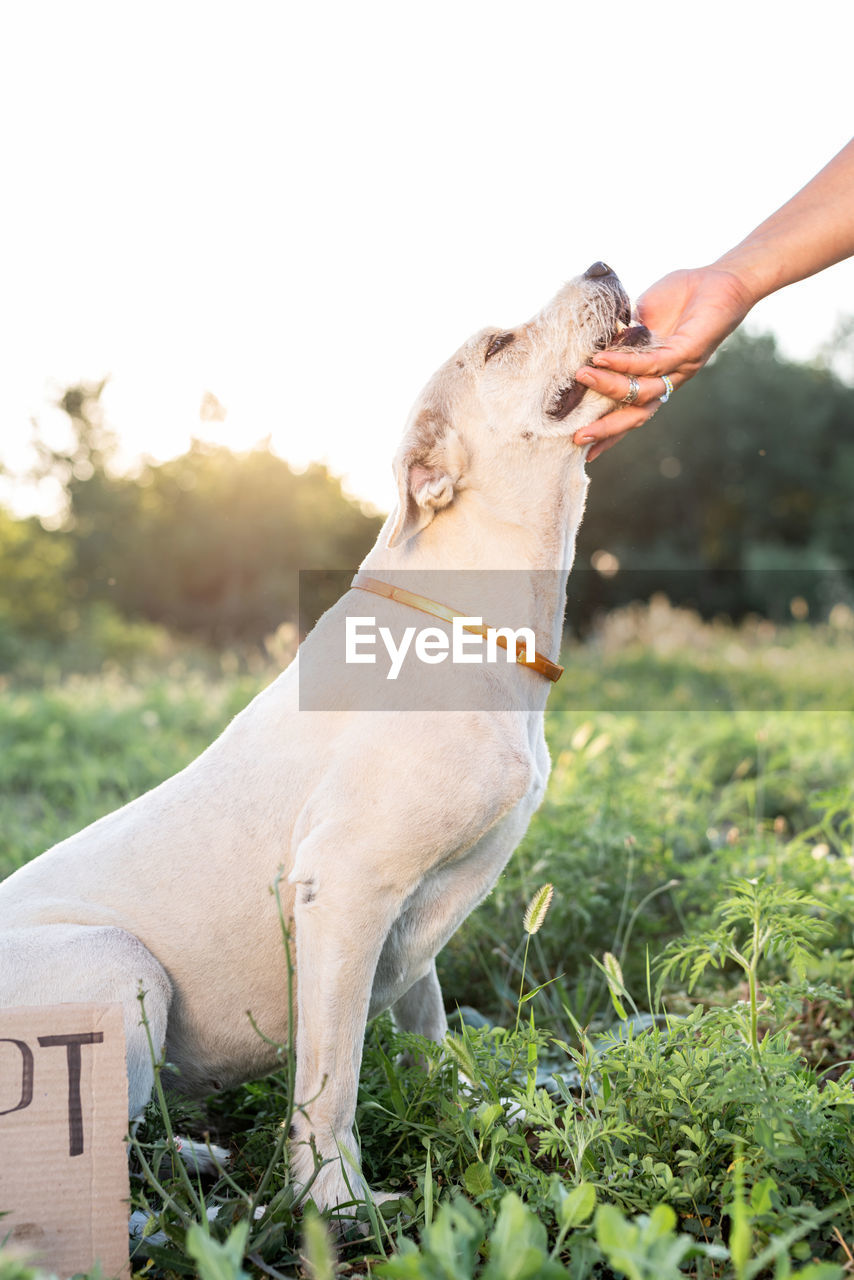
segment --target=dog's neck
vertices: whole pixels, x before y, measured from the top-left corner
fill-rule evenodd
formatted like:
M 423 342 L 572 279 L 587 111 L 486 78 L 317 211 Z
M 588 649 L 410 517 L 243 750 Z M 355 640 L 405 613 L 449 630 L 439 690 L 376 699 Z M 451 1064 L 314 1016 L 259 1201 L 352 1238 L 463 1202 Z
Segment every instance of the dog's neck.
M 541 649 L 556 660 L 560 648 L 567 578 L 573 562 L 576 536 L 583 515 L 587 486 L 582 451 L 558 439 L 538 442 L 544 466 L 513 466 L 513 459 L 502 458 L 500 467 L 473 464 L 472 471 L 449 507 L 438 512 L 429 525 L 403 544 L 392 549 L 386 544 L 391 517 L 361 568 L 394 584 L 403 586 L 495 626 L 533 627 Z

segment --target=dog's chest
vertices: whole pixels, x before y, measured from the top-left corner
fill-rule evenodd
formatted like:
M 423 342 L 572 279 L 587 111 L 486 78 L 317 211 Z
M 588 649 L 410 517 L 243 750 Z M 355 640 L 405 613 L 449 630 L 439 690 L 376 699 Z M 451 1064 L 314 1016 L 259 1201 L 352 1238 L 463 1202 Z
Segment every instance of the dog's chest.
M 373 1017 L 391 1006 L 427 973 L 432 961 L 467 916 L 490 891 L 523 835 L 543 796 L 549 769 L 549 760 L 543 739 L 536 761 L 529 789 L 516 805 L 459 858 L 431 870 L 412 891 L 401 913 L 390 929 L 380 956 L 373 984 L 369 1016 Z

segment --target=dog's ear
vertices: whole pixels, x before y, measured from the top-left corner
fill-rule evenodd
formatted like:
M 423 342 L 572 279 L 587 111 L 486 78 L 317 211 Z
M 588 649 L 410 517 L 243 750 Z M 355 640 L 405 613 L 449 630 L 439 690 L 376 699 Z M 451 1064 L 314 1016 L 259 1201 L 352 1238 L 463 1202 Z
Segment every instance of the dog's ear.
M 394 467 L 398 488 L 398 503 L 387 542 L 388 547 L 400 545 L 429 525 L 438 510 L 448 506 L 461 486 L 467 458 L 465 449 L 454 427 L 434 410 L 423 410 L 418 416 L 395 458 Z

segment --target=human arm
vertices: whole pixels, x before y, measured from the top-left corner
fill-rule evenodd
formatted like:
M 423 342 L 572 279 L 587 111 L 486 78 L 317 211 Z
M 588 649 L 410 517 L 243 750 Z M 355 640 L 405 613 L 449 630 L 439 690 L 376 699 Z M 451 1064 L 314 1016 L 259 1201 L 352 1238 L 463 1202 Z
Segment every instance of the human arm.
M 615 349 L 599 353 L 577 375 L 577 380 L 619 402 L 628 393 L 628 375 L 639 378 L 639 396 L 634 404 L 616 409 L 574 437 L 577 444 L 595 441 L 587 456 L 591 460 L 618 441 L 628 431 L 648 420 L 659 407 L 664 388 L 661 375 L 668 374 L 676 389 L 696 374 L 723 340 L 739 325 L 757 301 L 781 288 L 816 273 L 854 253 L 854 139 L 798 193 L 737 245 L 708 267 L 670 273 L 644 293 L 638 301 L 638 315 L 660 342 L 651 350 Z

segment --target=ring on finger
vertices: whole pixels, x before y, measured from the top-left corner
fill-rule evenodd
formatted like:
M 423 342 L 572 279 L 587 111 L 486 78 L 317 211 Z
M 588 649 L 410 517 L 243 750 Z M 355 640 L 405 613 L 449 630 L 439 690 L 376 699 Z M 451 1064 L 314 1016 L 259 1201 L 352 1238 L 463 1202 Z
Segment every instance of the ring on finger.
M 660 397 L 660 402 L 663 404 L 667 402 L 674 390 L 674 387 L 672 381 L 668 375 L 660 375 L 661 378 L 665 386 L 665 394 Z
M 634 404 L 638 398 L 640 387 L 639 381 L 636 377 L 629 375 L 629 391 L 623 398 L 621 403 L 628 405 Z

